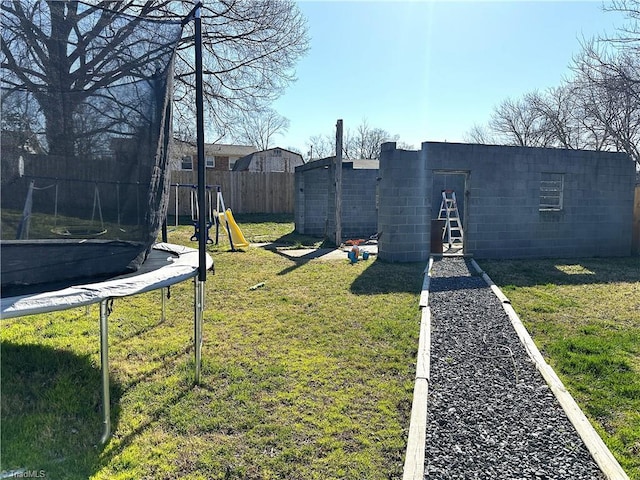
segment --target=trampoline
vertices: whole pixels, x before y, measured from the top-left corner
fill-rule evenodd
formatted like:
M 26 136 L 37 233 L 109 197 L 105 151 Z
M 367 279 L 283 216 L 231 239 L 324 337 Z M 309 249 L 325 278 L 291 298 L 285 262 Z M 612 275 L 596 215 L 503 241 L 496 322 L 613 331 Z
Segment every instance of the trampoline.
M 4 319 L 63 310 L 100 303 L 100 353 L 102 382 L 103 432 L 100 443 L 105 443 L 111 435 L 108 338 L 109 302 L 116 298 L 121 298 L 164 288 L 196 277 L 198 273 L 199 253 L 197 249 L 165 243 L 157 243 L 153 248 L 144 263 L 136 272 L 119 276 L 100 282 L 74 285 L 63 289 L 0 299 L 0 318 Z M 201 282 L 194 282 L 194 330 L 195 380 L 199 382 L 201 363 L 202 327 L 202 316 L 204 308 L 203 289 L 198 288 Z M 207 268 L 211 268 L 213 264 L 211 257 L 207 254 Z
M 0 79 L 3 113 L 0 172 L 0 247 L 2 256 L 0 282 L 0 318 L 7 319 L 100 303 L 100 346 L 104 427 L 102 443 L 111 435 L 108 346 L 108 316 L 112 300 L 158 289 L 194 278 L 194 344 L 196 385 L 200 379 L 205 274 L 213 263 L 202 235 L 197 249 L 166 243 L 166 228 L 162 229 L 164 243 L 157 243 L 159 233 L 166 220 L 170 184 L 169 165 L 173 134 L 172 116 L 174 60 L 186 23 L 194 20 L 198 175 L 197 198 L 200 211 L 206 211 L 202 73 L 201 3 L 197 3 L 185 19 L 145 16 L 142 11 L 77 1 L 60 2 L 25 2 L 34 8 L 22 8 L 18 2 L 2 4 L 3 75 Z M 201 232 L 207 228 L 204 215 L 198 221 Z

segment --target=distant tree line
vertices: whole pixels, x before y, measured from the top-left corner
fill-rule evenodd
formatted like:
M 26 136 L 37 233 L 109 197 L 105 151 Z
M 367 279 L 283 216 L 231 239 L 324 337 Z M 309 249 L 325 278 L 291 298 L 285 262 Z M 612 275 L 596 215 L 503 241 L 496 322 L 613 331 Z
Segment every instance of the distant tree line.
M 398 142 L 398 148 L 411 149 L 412 146 L 400 141 L 398 134 L 391 134 L 387 131 L 381 128 L 370 126 L 367 120 L 364 120 L 353 130 L 347 127 L 343 130 L 343 159 L 347 160 L 364 159 L 379 159 L 380 145 L 385 142 Z M 308 160 L 320 159 L 335 155 L 336 143 L 335 133 L 331 134 L 322 134 L 311 136 L 306 143 Z
M 604 10 L 623 12 L 627 21 L 612 37 L 585 40 L 581 44 L 581 52 L 572 59 L 570 66 L 572 75 L 556 87 L 527 93 L 520 98 L 507 98 L 494 108 L 486 125 L 476 125 L 466 134 L 466 140 L 474 143 L 577 149 L 608 150 L 625 152 L 640 166 L 639 144 L 640 140 L 640 0 L 615 0 Z

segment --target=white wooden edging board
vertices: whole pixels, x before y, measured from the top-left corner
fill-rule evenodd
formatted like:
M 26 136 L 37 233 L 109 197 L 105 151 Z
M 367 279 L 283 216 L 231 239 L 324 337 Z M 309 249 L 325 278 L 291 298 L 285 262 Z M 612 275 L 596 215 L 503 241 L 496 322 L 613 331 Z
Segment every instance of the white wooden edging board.
M 471 262 L 474 267 L 483 277 L 485 281 L 500 300 L 521 342 L 557 399 L 595 461 L 608 480 L 629 480 L 628 476 L 598 434 L 552 368 L 546 362 L 506 296 L 472 258 Z
M 428 393 L 428 382 L 424 379 L 417 379 L 415 383 L 414 390 L 409 432 L 408 436 L 407 447 L 403 472 L 403 480 L 424 480 L 424 474 L 427 406 L 426 400 Z
M 412 406 L 403 473 L 403 480 L 424 480 L 425 447 L 426 442 L 428 386 L 430 373 L 430 352 L 431 312 L 428 306 L 428 298 L 433 257 L 430 257 L 428 264 L 424 271 L 424 277 L 420 299 L 421 318 L 416 365 L 416 372 Z
M 428 264 L 424 271 L 424 278 L 419 303 L 419 307 L 423 308 L 428 306 L 428 302 L 429 290 L 431 275 L 431 270 L 433 263 L 433 257 L 430 257 Z
M 430 362 L 430 340 L 431 318 L 430 307 L 422 308 L 422 310 L 416 369 L 416 377 L 414 388 L 412 406 L 403 474 L 403 480 L 423 480 L 424 474 L 427 416 L 427 405 Z
M 426 307 L 422 309 L 418 347 L 415 378 L 429 380 L 430 374 L 430 347 L 431 341 L 430 337 L 431 317 L 430 307 Z
M 419 305 L 419 307 L 423 308 L 428 306 L 429 289 L 430 283 L 430 276 L 426 275 L 424 277 L 420 298 Z

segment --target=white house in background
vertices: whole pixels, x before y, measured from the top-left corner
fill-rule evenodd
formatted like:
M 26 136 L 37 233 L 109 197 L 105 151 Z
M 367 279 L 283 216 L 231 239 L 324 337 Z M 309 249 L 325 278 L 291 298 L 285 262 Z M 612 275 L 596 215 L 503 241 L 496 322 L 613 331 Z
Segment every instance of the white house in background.
M 222 144 L 205 144 L 205 160 L 207 169 L 228 171 L 233 169 L 234 165 L 238 159 L 257 151 L 256 147 L 244 145 Z M 197 148 L 195 144 L 178 140 L 174 140 L 172 152 L 171 167 L 172 170 L 182 170 L 189 171 L 197 169 Z
M 305 164 L 301 154 L 278 147 L 269 149 L 250 153 L 236 161 L 232 171 L 239 171 L 262 172 L 285 172 L 294 173 L 296 167 Z

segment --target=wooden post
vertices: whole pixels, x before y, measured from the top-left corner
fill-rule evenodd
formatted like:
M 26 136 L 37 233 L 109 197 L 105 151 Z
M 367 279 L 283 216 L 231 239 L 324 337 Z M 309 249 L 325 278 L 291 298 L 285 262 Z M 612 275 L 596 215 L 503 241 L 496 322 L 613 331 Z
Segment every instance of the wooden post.
M 339 247 L 342 242 L 341 217 L 342 207 L 342 162 L 343 140 L 343 119 L 338 119 L 336 127 L 336 144 L 335 167 L 335 235 L 335 244 Z

